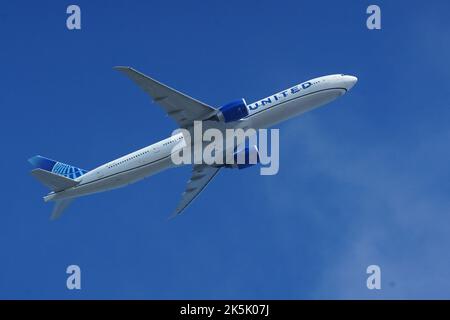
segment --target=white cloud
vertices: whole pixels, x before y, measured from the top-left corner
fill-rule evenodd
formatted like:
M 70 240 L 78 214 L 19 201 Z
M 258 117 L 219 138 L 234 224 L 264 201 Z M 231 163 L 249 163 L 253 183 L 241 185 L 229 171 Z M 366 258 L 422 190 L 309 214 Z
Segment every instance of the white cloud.
M 447 248 L 450 243 L 450 203 L 446 189 L 446 173 L 442 171 L 450 157 L 450 151 L 444 147 L 450 139 L 450 131 L 431 133 L 426 137 L 422 135 L 415 143 L 399 144 L 397 140 L 385 141 L 374 147 L 363 146 L 363 139 L 348 139 L 343 141 L 333 136 L 333 129 L 322 127 L 311 115 L 298 122 L 291 122 L 281 129 L 282 144 L 289 147 L 289 159 L 281 158 L 281 166 L 288 166 L 290 182 L 276 185 L 278 197 L 270 197 L 271 207 L 286 215 L 299 210 L 309 217 L 310 229 L 324 232 L 322 224 L 326 223 L 334 213 L 330 208 L 334 207 L 336 212 L 347 212 L 338 218 L 334 217 L 335 227 L 346 231 L 336 253 L 331 256 L 324 255 L 325 264 L 317 267 L 320 278 L 312 298 L 450 298 L 450 255 Z M 311 194 L 299 194 L 307 182 L 315 179 L 343 187 L 340 191 L 338 187 L 323 192 L 321 203 L 303 199 Z M 366 266 L 377 263 L 382 269 L 383 288 L 379 293 L 366 288 Z M 266 190 L 273 195 L 273 182 L 267 182 Z M 293 181 L 298 184 L 299 188 L 292 188 Z

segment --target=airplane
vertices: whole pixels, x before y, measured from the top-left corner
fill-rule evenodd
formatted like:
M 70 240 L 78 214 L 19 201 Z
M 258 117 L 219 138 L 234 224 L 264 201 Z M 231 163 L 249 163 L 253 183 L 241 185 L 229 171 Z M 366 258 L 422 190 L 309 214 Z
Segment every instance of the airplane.
M 176 121 L 179 127 L 188 130 L 192 129 L 194 121 L 202 121 L 209 128 L 218 128 L 222 131 L 226 128 L 268 128 L 288 119 L 333 101 L 350 90 L 358 80 L 355 76 L 340 74 L 327 75 L 309 80 L 250 104 L 243 99 L 229 103 L 219 108 L 215 108 L 161 83 L 130 67 L 120 66 L 114 68 L 125 74 L 150 96 L 155 103 L 162 107 L 169 117 Z M 55 205 L 50 219 L 57 219 L 75 198 L 125 186 L 172 167 L 176 167 L 171 158 L 172 153 L 180 150 L 186 143 L 183 133 L 176 133 L 168 138 L 99 166 L 89 171 L 38 155 L 31 157 L 28 161 L 35 167 L 30 173 L 52 191 L 43 197 L 45 202 L 54 201 Z M 177 217 L 194 200 L 223 167 L 230 168 L 226 165 L 214 166 L 202 163 L 192 165 L 192 175 L 178 205 L 172 215 Z M 232 167 L 244 168 L 249 166 L 245 164 Z M 249 152 L 249 148 L 234 152 Z

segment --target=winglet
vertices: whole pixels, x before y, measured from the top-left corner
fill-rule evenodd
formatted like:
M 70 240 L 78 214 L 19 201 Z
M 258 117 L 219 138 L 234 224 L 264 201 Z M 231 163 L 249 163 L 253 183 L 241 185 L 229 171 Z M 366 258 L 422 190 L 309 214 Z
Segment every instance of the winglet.
M 129 69 L 133 69 L 131 67 L 127 66 L 114 66 L 113 69 L 121 71 Z

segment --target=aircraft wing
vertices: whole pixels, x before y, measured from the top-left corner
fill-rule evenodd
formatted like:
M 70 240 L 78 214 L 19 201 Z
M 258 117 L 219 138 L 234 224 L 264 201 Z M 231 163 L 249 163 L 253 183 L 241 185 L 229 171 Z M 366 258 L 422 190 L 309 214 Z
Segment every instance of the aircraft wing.
M 157 81 L 149 77 L 130 67 L 124 66 L 118 66 L 114 68 L 124 73 L 148 94 L 150 95 L 154 102 L 162 106 L 166 113 L 176 121 L 180 127 L 185 128 L 191 125 L 194 120 L 203 120 L 216 113 L 216 109 L 206 104 L 188 96 Z
M 182 194 L 182 198 L 174 212 L 171 216 L 172 218 L 180 214 L 203 190 L 214 177 L 218 172 L 220 168 L 210 166 L 203 164 L 198 165 L 194 165 L 191 177 L 187 184 L 185 192 Z

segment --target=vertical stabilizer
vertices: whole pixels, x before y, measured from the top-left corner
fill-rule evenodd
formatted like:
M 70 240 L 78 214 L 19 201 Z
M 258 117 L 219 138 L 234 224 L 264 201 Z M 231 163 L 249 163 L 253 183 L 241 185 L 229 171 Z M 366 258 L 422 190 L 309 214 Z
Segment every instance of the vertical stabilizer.
M 28 160 L 34 167 L 63 176 L 70 179 L 75 179 L 87 173 L 87 171 L 83 169 L 47 158 L 39 155 L 37 155 L 32 157 Z

